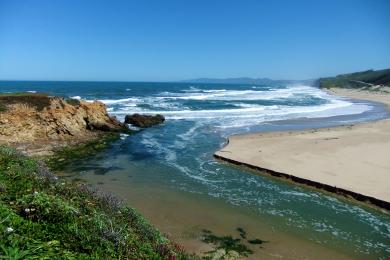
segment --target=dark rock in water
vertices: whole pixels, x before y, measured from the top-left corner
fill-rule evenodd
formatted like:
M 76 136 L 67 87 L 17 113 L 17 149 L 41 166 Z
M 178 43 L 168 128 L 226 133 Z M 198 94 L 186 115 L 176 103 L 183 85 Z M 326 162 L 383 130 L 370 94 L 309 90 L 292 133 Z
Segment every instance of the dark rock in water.
M 131 115 L 126 115 L 125 119 L 125 123 L 134 125 L 135 126 L 143 128 L 151 127 L 151 126 L 159 124 L 164 122 L 165 120 L 164 116 L 160 114 L 154 115 L 146 115 L 135 114 Z

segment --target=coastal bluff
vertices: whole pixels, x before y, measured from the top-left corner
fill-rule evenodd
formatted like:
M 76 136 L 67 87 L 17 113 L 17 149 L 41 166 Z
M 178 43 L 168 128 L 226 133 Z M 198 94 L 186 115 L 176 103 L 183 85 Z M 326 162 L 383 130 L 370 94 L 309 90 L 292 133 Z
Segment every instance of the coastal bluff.
M 106 107 L 103 103 L 98 101 L 90 102 L 47 95 L 46 94 L 20 93 L 4 94 L 0 95 L 0 143 L 12 146 L 19 150 L 31 155 L 44 155 L 51 154 L 55 149 L 70 145 L 93 140 L 101 137 L 106 133 L 128 131 L 127 125 L 120 122 L 114 117 L 108 115 Z

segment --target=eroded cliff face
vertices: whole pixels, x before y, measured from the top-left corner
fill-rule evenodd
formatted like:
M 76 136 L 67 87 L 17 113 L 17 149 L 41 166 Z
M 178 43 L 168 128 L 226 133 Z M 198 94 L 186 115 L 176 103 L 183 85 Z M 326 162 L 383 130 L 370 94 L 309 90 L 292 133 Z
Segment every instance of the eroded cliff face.
M 5 143 L 13 146 L 30 154 L 44 154 L 49 153 L 56 148 L 67 145 L 92 140 L 101 136 L 108 132 L 118 132 L 127 130 L 126 125 L 121 123 L 115 118 L 109 116 L 103 103 L 96 101 L 91 103 L 77 100 L 66 100 L 62 98 L 42 95 L 31 95 L 0 96 L 0 102 L 2 106 L 0 113 L 0 143 Z

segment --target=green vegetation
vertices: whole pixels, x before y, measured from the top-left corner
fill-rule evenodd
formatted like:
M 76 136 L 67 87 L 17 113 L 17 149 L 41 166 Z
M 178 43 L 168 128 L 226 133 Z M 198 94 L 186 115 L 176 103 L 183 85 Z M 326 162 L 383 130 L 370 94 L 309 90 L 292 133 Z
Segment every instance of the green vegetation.
M 260 239 L 251 239 L 253 240 L 249 240 L 247 241 L 251 244 L 255 244 L 259 245 L 268 242 Z
M 35 107 L 38 111 L 42 111 L 46 107 L 50 106 L 50 101 L 51 97 L 47 94 L 43 93 L 34 93 L 18 92 L 13 93 L 6 93 L 0 94 L 0 112 L 4 112 L 7 111 L 7 105 L 15 104 L 19 103 L 22 104 L 26 104 L 30 106 Z M 78 106 L 81 104 L 79 100 L 70 98 L 66 98 L 65 101 L 70 105 L 74 106 Z
M 7 105 L 15 104 L 19 103 L 28 105 L 34 107 L 39 111 L 41 111 L 46 107 L 50 106 L 50 98 L 51 97 L 46 94 L 38 93 L 9 93 L 5 94 L 0 94 L 0 112 L 5 112 L 7 109 Z
M 165 238 L 136 212 L 111 195 L 105 194 L 90 186 L 82 184 L 78 185 L 69 183 L 51 174 L 43 164 L 31 158 L 20 155 L 14 150 L 5 146 L 0 146 L 0 258 L 11 259 L 152 259 L 184 259 L 188 257 L 179 247 Z
M 4 104 L 0 102 L 0 113 L 3 112 L 7 111 L 7 106 Z
M 203 236 L 202 241 L 211 244 L 215 245 L 215 250 L 207 253 L 212 256 L 219 250 L 223 250 L 227 253 L 234 251 L 235 252 L 242 256 L 247 256 L 253 253 L 253 251 L 245 245 L 245 241 L 253 245 L 258 245 L 268 242 L 260 239 L 247 240 L 247 235 L 246 231 L 242 228 L 238 227 L 236 230 L 241 238 L 236 238 L 230 235 L 228 236 L 218 236 L 214 234 L 209 230 L 203 230 Z
M 323 78 L 320 79 L 319 82 L 321 88 L 332 88 L 336 87 L 341 88 L 361 88 L 365 89 L 370 90 L 373 85 L 381 85 L 390 86 L 390 69 L 386 69 L 384 70 L 376 70 L 378 71 L 371 70 L 353 73 L 349 74 L 345 74 L 339 75 L 335 77 Z
M 79 106 L 81 104 L 80 100 L 71 98 L 66 98 L 65 101 L 69 104 L 73 106 Z
M 236 229 L 238 231 L 240 236 L 242 239 L 246 239 L 246 232 L 243 228 L 239 227 Z
M 65 147 L 56 151 L 53 155 L 42 158 L 46 164 L 51 170 L 56 171 L 63 170 L 67 164 L 80 160 L 84 160 L 100 151 L 102 151 L 111 145 L 112 142 L 119 139 L 120 135 L 119 133 L 104 133 L 101 138 L 98 138 L 94 140 L 79 144 Z

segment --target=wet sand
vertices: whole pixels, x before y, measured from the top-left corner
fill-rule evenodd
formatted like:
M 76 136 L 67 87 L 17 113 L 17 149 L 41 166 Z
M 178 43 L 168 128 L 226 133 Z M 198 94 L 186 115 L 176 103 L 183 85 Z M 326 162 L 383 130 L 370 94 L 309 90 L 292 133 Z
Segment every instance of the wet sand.
M 260 133 L 230 136 L 228 145 L 215 154 L 217 158 L 259 169 L 265 170 L 274 175 L 280 175 L 297 181 L 329 190 L 348 194 L 360 200 L 369 200 L 375 204 L 386 208 L 390 207 L 390 119 L 379 121 L 331 128 L 289 132 Z M 347 97 L 386 103 L 390 108 L 390 95 L 381 93 L 340 89 L 331 89 L 330 93 Z

